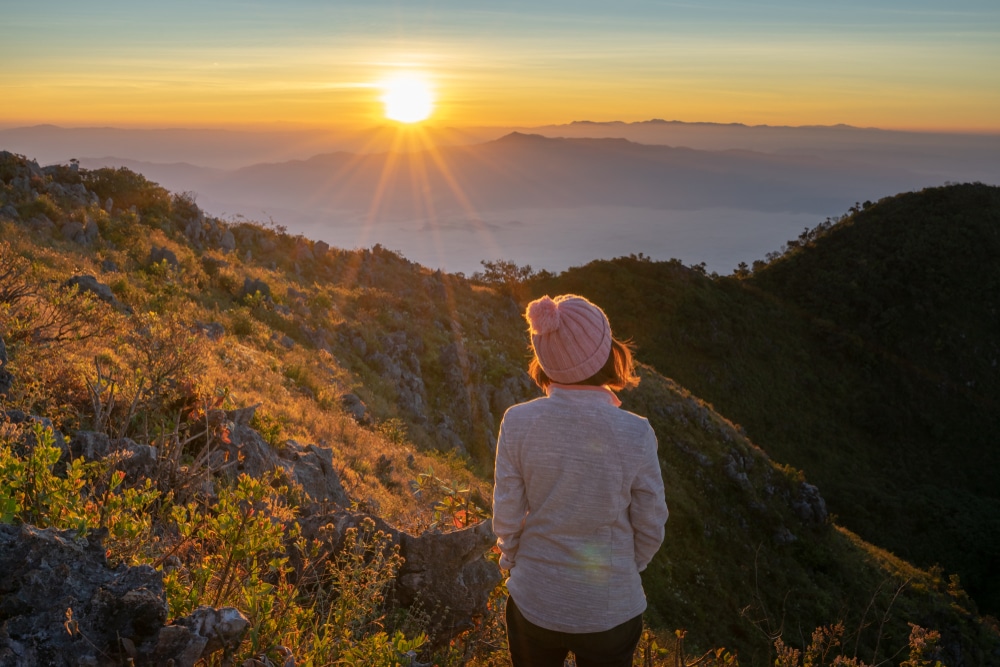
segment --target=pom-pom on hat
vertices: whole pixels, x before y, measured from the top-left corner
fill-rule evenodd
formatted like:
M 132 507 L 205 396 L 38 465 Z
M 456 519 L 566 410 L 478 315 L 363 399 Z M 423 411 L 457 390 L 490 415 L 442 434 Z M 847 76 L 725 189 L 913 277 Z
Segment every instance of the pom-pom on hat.
M 583 297 L 568 294 L 551 298 L 546 296 L 531 302 L 527 308 L 525 316 L 529 324 L 532 344 L 536 356 L 546 375 L 554 382 L 568 384 L 578 383 L 597 373 L 606 363 L 611 353 L 612 337 L 609 321 L 603 310 Z

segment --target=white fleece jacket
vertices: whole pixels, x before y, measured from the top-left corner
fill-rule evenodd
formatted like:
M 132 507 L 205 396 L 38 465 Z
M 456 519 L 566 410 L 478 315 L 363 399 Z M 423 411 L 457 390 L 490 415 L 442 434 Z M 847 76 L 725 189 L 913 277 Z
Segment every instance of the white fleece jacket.
M 493 526 L 501 553 L 500 567 L 510 570 L 507 589 L 528 621 L 551 630 L 576 633 L 605 631 L 644 612 L 646 601 L 639 574 L 645 568 L 661 544 L 668 515 L 654 432 L 646 419 L 621 409 L 617 397 L 608 389 L 552 385 L 547 396 L 511 407 L 503 418 L 497 447 L 493 507 Z

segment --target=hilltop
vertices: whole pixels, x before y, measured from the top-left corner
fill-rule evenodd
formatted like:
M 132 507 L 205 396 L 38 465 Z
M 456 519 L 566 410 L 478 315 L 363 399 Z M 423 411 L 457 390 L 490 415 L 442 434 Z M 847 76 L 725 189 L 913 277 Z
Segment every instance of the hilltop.
M 0 460 L 9 479 L 43 479 L 53 493 L 36 494 L 15 483 L 0 498 L 2 523 L 87 531 L 103 540 L 112 565 L 144 567 L 148 606 L 167 609 L 159 621 L 185 619 L 201 604 L 237 610 L 250 630 L 226 649 L 239 661 L 285 649 L 296 660 L 351 659 L 357 664 L 392 664 L 413 650 L 409 663 L 501 665 L 503 637 L 494 596 L 487 602 L 477 592 L 492 589 L 496 568 L 481 556 L 495 432 L 505 407 L 536 394 L 525 373 L 526 341 L 518 295 L 491 283 L 428 270 L 383 247 L 348 252 L 256 222 L 231 224 L 204 214 L 190 197 L 167 191 L 128 169 L 41 168 L 23 157 L 0 153 L 0 337 L 3 341 Z M 648 416 L 656 431 L 671 511 L 666 544 L 646 573 L 650 659 L 662 665 L 681 650 L 673 630 L 685 629 L 688 652 L 727 647 L 745 664 L 774 664 L 777 638 L 798 647 L 839 637 L 839 652 L 871 662 L 905 659 L 911 643 L 951 665 L 1000 663 L 1000 637 L 969 596 L 941 570 L 922 570 L 866 542 L 830 517 L 822 484 L 783 461 L 761 435 L 728 420 L 728 408 L 666 363 L 671 348 L 640 339 L 636 325 L 666 305 L 666 286 L 710 303 L 715 294 L 750 292 L 791 323 L 802 319 L 759 286 L 712 278 L 678 264 L 625 259 L 530 282 L 528 289 L 560 287 L 592 270 L 589 286 L 605 286 L 596 267 L 620 267 L 601 302 L 618 328 L 641 342 L 641 387 L 623 396 L 625 407 Z M 446 614 L 428 604 L 448 582 L 417 568 L 412 536 L 471 536 L 451 574 L 463 581 L 467 606 Z M 1 656 L 44 641 L 21 630 L 35 603 L 16 590 L 0 589 Z M 150 650 L 149 628 L 134 626 L 100 647 L 93 661 Z M 751 306 L 740 306 L 743 330 L 772 335 Z M 347 552 L 365 524 L 382 530 L 373 547 Z M 71 635 L 77 650 L 91 650 L 63 616 L 47 636 Z M 242 517 L 254 540 L 232 540 L 230 516 Z M 664 272 L 652 284 L 636 278 L 645 267 Z M 673 647 L 670 656 L 655 652 L 652 641 Z

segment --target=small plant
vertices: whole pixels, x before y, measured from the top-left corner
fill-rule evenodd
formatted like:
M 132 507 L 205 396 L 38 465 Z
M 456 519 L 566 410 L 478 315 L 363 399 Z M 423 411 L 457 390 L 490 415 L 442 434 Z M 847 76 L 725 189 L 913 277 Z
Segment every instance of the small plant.
M 339 664 L 392 667 L 398 664 L 411 664 L 405 654 L 414 653 L 426 642 L 426 635 L 420 633 L 409 639 L 398 629 L 390 638 L 384 629 L 391 604 L 386 597 L 403 562 L 398 546 L 389 535 L 377 529 L 373 520 L 366 517 L 360 526 L 347 528 L 339 553 L 328 561 L 325 575 L 316 593 L 313 610 L 315 623 L 308 652 L 315 664 Z
M 419 498 L 430 495 L 437 497 L 432 501 L 434 521 L 429 528 L 438 528 L 461 529 L 478 523 L 490 517 L 487 512 L 472 501 L 472 487 L 459 488 L 453 481 L 446 481 L 436 476 L 432 467 L 425 472 L 420 473 L 411 485 L 415 496 Z
M 113 455 L 100 461 L 87 462 L 80 457 L 66 464 L 63 472 L 56 472 L 63 451 L 55 445 L 52 430 L 36 422 L 30 430 L 21 434 L 20 443 L 25 452 L 19 455 L 15 450 L 15 441 L 10 432 L 0 439 L 0 477 L 4 482 L 0 487 L 0 523 L 29 523 L 43 528 L 72 529 L 82 534 L 101 528 L 108 530 L 106 545 L 112 561 L 134 564 L 153 541 L 153 528 L 150 510 L 161 495 L 149 479 L 137 487 L 124 486 L 125 473 L 115 468 L 124 455 Z

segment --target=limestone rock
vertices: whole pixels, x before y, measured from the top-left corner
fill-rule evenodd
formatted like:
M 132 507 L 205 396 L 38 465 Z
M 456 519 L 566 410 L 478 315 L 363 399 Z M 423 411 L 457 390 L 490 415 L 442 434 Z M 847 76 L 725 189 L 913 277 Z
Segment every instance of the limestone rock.
M 125 309 L 125 307 L 117 298 L 112 291 L 109 286 L 98 281 L 94 276 L 88 275 L 79 275 L 72 277 L 63 284 L 64 287 L 68 287 L 77 286 L 81 292 L 91 292 L 99 299 L 119 309 Z
M 266 300 L 270 300 L 272 295 L 270 286 L 262 280 L 246 277 L 238 298 L 242 300 L 259 292 Z
M 236 241 L 232 231 L 227 229 L 222 235 L 218 245 L 226 252 L 233 252 L 236 248 Z
M 394 544 L 398 544 L 404 563 L 397 574 L 394 597 L 405 606 L 417 605 L 421 611 L 432 615 L 436 622 L 430 640 L 436 644 L 445 643 L 474 624 L 474 619 L 485 614 L 489 595 L 502 579 L 499 567 L 483 556 L 495 544 L 496 538 L 488 521 L 453 532 L 445 533 L 434 531 L 415 536 L 396 530 L 380 519 L 359 513 L 342 510 L 334 513 L 307 517 L 302 522 L 303 535 L 309 539 L 318 537 L 326 541 L 331 554 L 338 553 L 348 529 L 360 527 L 367 518 L 374 521 L 376 529 L 386 533 Z
M 190 666 L 228 645 L 238 645 L 248 624 L 238 610 L 201 608 L 170 626 L 164 626 L 168 613 L 161 574 L 149 566 L 109 568 L 99 535 L 79 536 L 73 531 L 44 530 L 29 526 L 0 525 L 0 614 L 3 624 L 0 634 L 0 665 L 25 667 L 93 665 L 102 667 L 129 663 Z
M 344 395 L 340 398 L 340 402 L 345 412 L 353 418 L 357 423 L 366 424 L 370 423 L 371 419 L 367 406 L 356 394 L 350 393 Z
M 289 478 L 300 484 L 313 501 L 331 502 L 343 507 L 349 505 L 350 501 L 341 483 L 339 475 L 334 467 L 332 450 L 311 444 L 302 444 L 289 439 L 278 453 L 279 459 L 278 463 L 284 468 Z
M 157 246 L 153 246 L 148 260 L 150 264 L 156 264 L 165 261 L 172 267 L 179 267 L 179 262 L 177 256 L 173 251 L 165 247 Z

